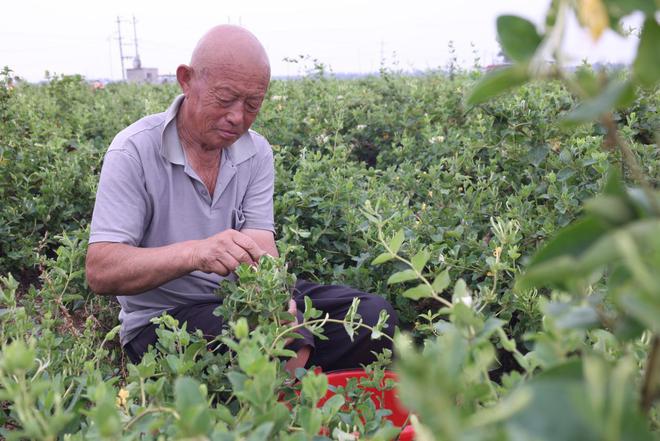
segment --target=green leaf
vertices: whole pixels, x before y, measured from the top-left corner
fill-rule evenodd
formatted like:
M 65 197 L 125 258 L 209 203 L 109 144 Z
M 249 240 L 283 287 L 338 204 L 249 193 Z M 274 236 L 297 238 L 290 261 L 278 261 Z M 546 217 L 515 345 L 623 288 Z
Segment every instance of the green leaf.
M 516 345 L 515 340 L 509 338 L 505 332 L 501 327 L 496 329 L 496 331 L 498 334 L 500 341 L 501 344 L 504 349 L 509 352 L 514 352 L 516 349 Z
M 627 196 L 626 188 L 623 181 L 621 176 L 621 172 L 618 168 L 613 165 L 611 165 L 608 170 L 607 179 L 604 185 L 603 190 L 603 194 L 613 196 Z
M 36 357 L 36 351 L 33 347 L 29 347 L 21 340 L 15 340 L 4 348 L 3 352 L 0 355 L 0 368 L 10 375 L 14 375 L 18 371 L 27 371 L 31 369 L 35 363 Z
M 409 289 L 403 292 L 403 296 L 415 300 L 417 300 L 421 298 L 425 298 L 432 297 L 434 291 L 427 284 L 421 284 L 417 286 Z
M 322 406 L 321 410 L 324 415 L 324 419 L 327 421 L 331 420 L 337 413 L 345 403 L 345 399 L 343 395 L 339 394 L 335 394 L 326 401 Z
M 189 377 L 180 377 L 175 382 L 174 388 L 175 396 L 175 405 L 177 410 L 181 417 L 177 424 L 180 428 L 182 437 L 191 437 L 204 434 L 210 430 L 212 422 L 211 417 L 206 400 L 201 391 L 201 386 L 199 382 Z
M 609 14 L 617 20 L 638 10 L 642 11 L 646 16 L 653 16 L 657 7 L 654 0 L 603 0 L 607 8 Z
M 401 229 L 393 236 L 388 245 L 392 254 L 396 254 L 399 250 L 404 241 L 405 237 L 404 231 L 405 230 Z
M 408 281 L 417 279 L 418 277 L 417 273 L 411 269 L 407 269 L 409 270 L 404 270 L 393 274 L 389 277 L 387 283 L 388 285 L 400 283 Z
M 529 269 L 539 264 L 561 256 L 577 256 L 585 251 L 606 233 L 609 230 L 593 217 L 586 217 L 566 227 L 562 230 L 541 249 L 534 257 L 530 263 Z
M 271 438 L 269 438 L 270 433 L 274 426 L 274 422 L 270 421 L 261 424 L 248 436 L 246 441 L 266 441 Z
M 175 382 L 175 386 L 176 406 L 177 410 L 183 410 L 188 407 L 200 404 L 206 404 L 206 402 L 200 391 L 200 383 L 193 379 L 188 377 L 180 377 Z
M 525 408 L 531 401 L 532 395 L 529 390 L 521 389 L 523 390 L 514 390 L 510 395 L 498 402 L 495 406 L 483 408 L 471 416 L 470 421 L 472 426 L 477 427 L 485 427 L 509 419 L 519 411 Z
M 630 364 L 630 360 L 621 360 L 613 367 L 603 360 L 597 359 L 593 361 L 600 364 L 598 375 L 594 377 L 594 367 L 586 368 L 581 360 L 572 360 L 544 371 L 516 390 L 516 393 L 526 393 L 532 398 L 505 422 L 505 430 L 511 439 L 533 439 L 539 441 L 564 440 L 597 441 L 604 439 L 612 433 L 617 433 L 616 439 L 623 441 L 650 441 L 654 439 L 649 430 L 644 418 L 635 402 L 634 388 L 621 386 L 630 382 L 630 368 L 622 370 L 624 364 Z M 609 386 L 607 393 L 590 394 L 590 384 L 600 381 Z M 610 393 L 614 388 L 618 393 L 616 397 L 619 402 L 614 402 L 615 397 Z M 599 408 L 608 410 L 604 412 L 598 412 Z
M 382 330 L 386 327 L 388 327 L 387 321 L 390 315 L 384 309 L 380 311 L 378 320 L 375 326 L 372 328 L 371 337 L 372 340 L 379 339 L 383 335 Z
M 303 321 L 307 321 L 318 318 L 322 315 L 322 311 L 315 308 L 314 309 L 312 301 L 308 296 L 304 296 L 304 301 L 305 307 L 303 315 Z
M 660 232 L 660 221 L 653 219 L 638 220 L 615 229 L 606 229 L 602 224 L 592 217 L 588 217 L 568 227 L 561 232 L 535 257 L 525 273 L 517 282 L 517 287 L 523 289 L 532 287 L 553 285 L 567 288 L 567 280 L 578 278 L 587 278 L 597 269 L 621 259 L 622 255 L 618 245 L 621 238 L 630 237 L 636 245 L 646 252 L 651 248 L 649 238 L 657 237 Z
M 566 303 L 552 302 L 544 307 L 544 313 L 553 319 L 557 328 L 562 329 L 589 329 L 599 324 L 599 317 L 596 311 L 592 306 L 586 305 L 575 305 Z
M 660 79 L 660 27 L 653 16 L 645 20 L 636 57 L 633 64 L 633 74 L 635 79 L 643 86 L 649 88 L 653 87 Z
M 424 268 L 430 257 L 430 253 L 426 249 L 422 249 L 424 250 L 419 251 L 416 255 L 412 257 L 411 262 L 413 267 L 416 271 L 421 273 Z
M 324 374 L 316 374 L 309 372 L 302 380 L 302 385 L 301 396 L 309 403 L 316 404 L 326 393 L 328 389 L 328 377 Z
M 527 62 L 533 57 L 542 39 L 533 23 L 519 16 L 507 15 L 502 15 L 497 18 L 497 30 L 499 41 L 505 54 L 512 60 L 518 62 Z
M 478 82 L 472 90 L 467 100 L 467 105 L 475 105 L 491 99 L 497 95 L 515 87 L 523 84 L 530 79 L 526 65 L 516 65 L 514 66 L 498 69 L 488 74 Z
M 600 83 L 592 68 L 590 67 L 584 66 L 578 68 L 575 73 L 575 80 L 586 94 L 590 98 L 596 96 L 600 91 Z
M 301 427 L 303 428 L 306 434 L 314 434 L 318 433 L 321 428 L 323 416 L 320 410 L 315 408 L 302 407 L 299 411 L 299 418 Z
M 385 426 L 380 428 L 373 434 L 369 436 L 369 441 L 386 441 L 396 439 L 404 439 L 402 438 L 397 438 L 401 431 L 401 429 L 397 427 L 389 425 L 391 426 Z
M 240 340 L 246 338 L 249 334 L 249 329 L 247 321 L 244 317 L 240 317 L 238 321 L 232 324 L 234 329 L 233 328 L 235 337 Z
M 471 297 L 468 291 L 466 283 L 461 277 L 460 279 L 456 281 L 453 292 L 452 301 L 454 304 L 458 303 L 462 303 L 468 305 L 466 306 L 471 306 Z
M 614 196 L 609 196 L 603 195 L 586 202 L 584 207 L 587 212 L 611 225 L 622 225 L 632 220 L 636 217 L 632 207 L 630 207 L 626 198 Z
M 583 102 L 579 106 L 564 117 L 562 121 L 569 123 L 581 123 L 593 121 L 603 114 L 618 108 L 626 107 L 635 99 L 634 86 L 628 81 L 611 81 L 601 94 L 590 100 Z
M 395 255 L 388 252 L 384 252 L 375 258 L 371 263 L 373 265 L 379 265 L 393 259 Z
M 93 420 L 97 427 L 102 439 L 116 439 L 121 432 L 122 426 L 120 416 L 115 403 L 105 400 L 95 406 L 91 413 Z
M 438 294 L 445 290 L 449 286 L 450 282 L 450 278 L 448 270 L 445 270 L 438 274 L 432 284 L 432 289 Z
M 544 161 L 550 152 L 550 148 L 545 144 L 541 145 L 538 145 L 531 149 L 527 155 L 526 159 L 534 166 L 537 167 Z
M 506 322 L 502 320 L 495 317 L 489 317 L 484 324 L 484 326 L 478 333 L 475 339 L 475 344 L 488 340 L 495 333 L 499 331 Z

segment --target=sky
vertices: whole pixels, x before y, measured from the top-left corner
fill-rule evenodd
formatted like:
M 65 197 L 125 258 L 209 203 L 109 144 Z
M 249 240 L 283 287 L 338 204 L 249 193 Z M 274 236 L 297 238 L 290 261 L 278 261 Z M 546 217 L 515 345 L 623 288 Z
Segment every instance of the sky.
M 498 63 L 499 46 L 496 40 L 495 22 L 498 15 L 512 13 L 522 16 L 541 26 L 550 0 L 331 0 L 251 0 L 233 1 L 215 0 L 161 1 L 116 0 L 111 2 L 19 0 L 3 5 L 0 21 L 0 68 L 7 65 L 18 75 L 30 81 L 43 80 L 46 69 L 52 74 L 80 74 L 90 79 L 121 79 L 117 16 L 121 18 L 121 30 L 126 67 L 130 67 L 135 52 L 132 19 L 135 15 L 139 53 L 143 67 L 157 67 L 160 74 L 173 74 L 179 64 L 188 62 L 196 42 L 211 26 L 224 23 L 240 24 L 253 32 L 261 41 L 269 55 L 274 76 L 298 75 L 311 66 L 311 62 L 294 64 L 283 59 L 304 56 L 320 61 L 336 72 L 364 73 L 377 71 L 381 65 L 402 70 L 421 70 L 445 67 L 451 58 L 449 43 L 453 42 L 456 57 L 462 66 L 473 66 L 476 56 L 482 66 Z M 626 39 L 609 32 L 595 45 L 573 20 L 565 45 L 567 52 L 575 65 L 587 58 L 591 62 L 631 62 L 638 39 L 634 35 Z M 634 27 L 641 21 L 633 16 L 628 23 Z

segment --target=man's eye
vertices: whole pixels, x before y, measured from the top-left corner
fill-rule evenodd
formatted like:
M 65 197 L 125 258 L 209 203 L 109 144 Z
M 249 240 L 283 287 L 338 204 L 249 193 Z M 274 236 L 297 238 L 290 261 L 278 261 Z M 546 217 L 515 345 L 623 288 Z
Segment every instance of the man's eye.
M 228 98 L 222 98 L 224 99 L 219 99 L 218 102 L 221 106 L 226 106 L 231 105 L 234 101 L 234 99 Z
M 246 108 L 248 112 L 255 113 L 259 110 L 259 104 L 256 103 L 246 102 Z

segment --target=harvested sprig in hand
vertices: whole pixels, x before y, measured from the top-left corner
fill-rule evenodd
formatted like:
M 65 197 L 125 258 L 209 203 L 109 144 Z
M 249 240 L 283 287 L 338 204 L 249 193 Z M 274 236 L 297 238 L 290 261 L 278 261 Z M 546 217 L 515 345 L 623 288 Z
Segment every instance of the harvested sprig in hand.
M 256 266 L 241 264 L 235 271 L 238 278 L 238 283 L 227 281 L 222 282 L 217 292 L 224 299 L 222 305 L 216 309 L 215 314 L 221 316 L 226 323 L 234 322 L 242 317 L 246 319 L 251 330 L 257 326 L 275 322 L 278 326 L 296 320 L 291 311 L 291 302 L 292 290 L 296 281 L 296 276 L 288 272 L 284 257 L 277 258 L 267 255 L 263 255 Z

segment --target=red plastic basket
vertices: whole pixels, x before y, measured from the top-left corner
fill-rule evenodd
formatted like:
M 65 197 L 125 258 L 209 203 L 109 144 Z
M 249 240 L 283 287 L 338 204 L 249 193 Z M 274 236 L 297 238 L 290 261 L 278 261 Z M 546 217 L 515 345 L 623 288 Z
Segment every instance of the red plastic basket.
M 414 440 L 414 431 L 412 425 L 406 425 L 409 415 L 409 411 L 404 408 L 397 397 L 397 390 L 396 387 L 394 389 L 383 391 L 371 388 L 365 389 L 371 393 L 371 398 L 376 406 L 380 407 L 382 401 L 384 407 L 392 412 L 387 418 L 397 427 L 405 426 L 399 436 L 399 441 L 409 441 Z M 336 387 L 345 387 L 350 378 L 363 378 L 367 377 L 367 373 L 363 370 L 346 370 L 338 371 L 326 372 L 329 385 Z M 398 379 L 395 373 L 391 371 L 386 371 L 384 379 L 391 379 L 394 383 L 398 383 Z M 330 397 L 334 395 L 334 392 L 329 390 L 324 398 L 319 401 L 318 406 L 323 405 Z

